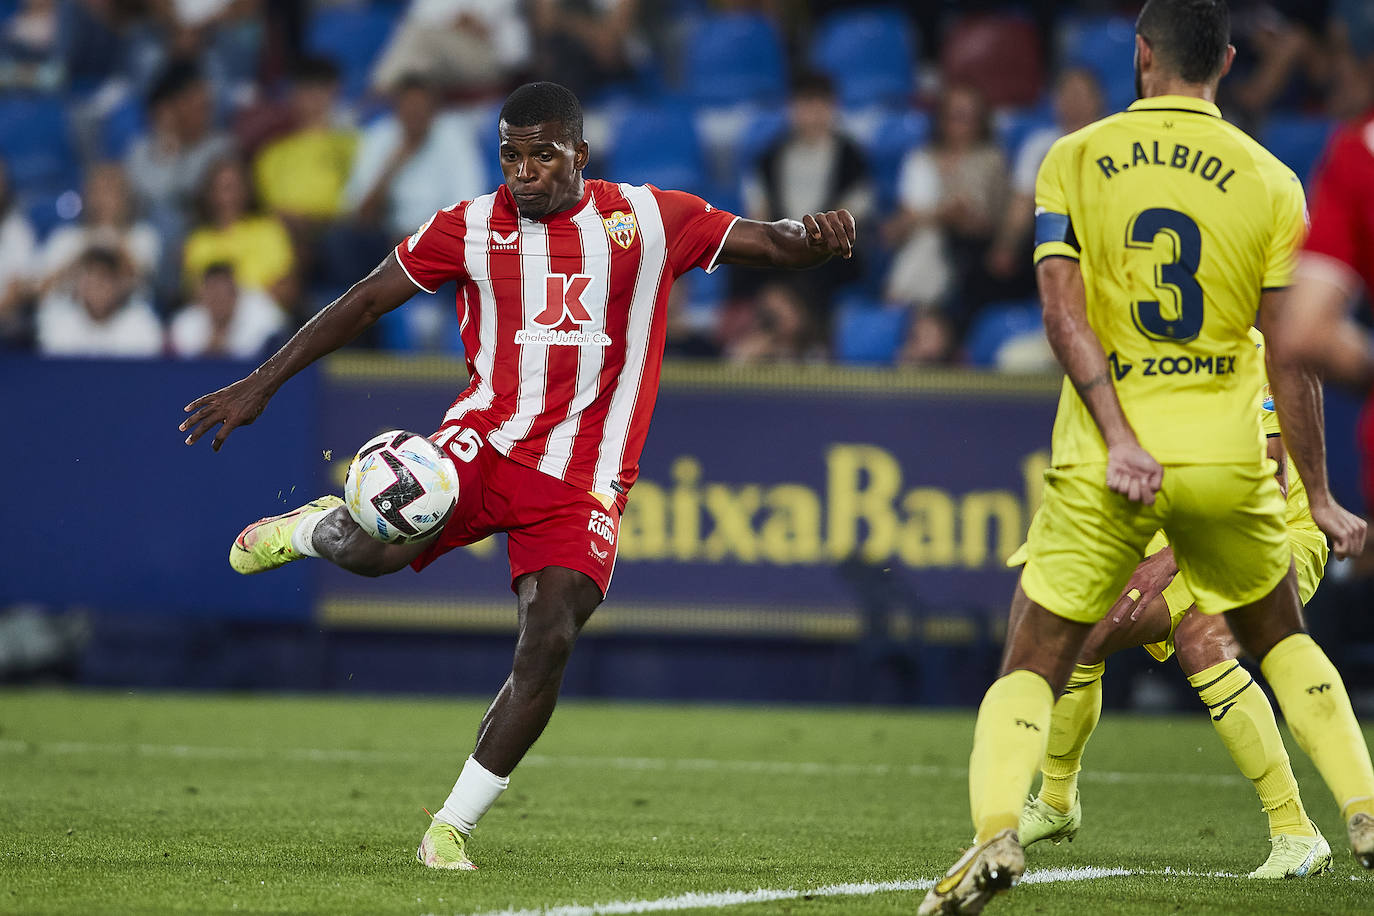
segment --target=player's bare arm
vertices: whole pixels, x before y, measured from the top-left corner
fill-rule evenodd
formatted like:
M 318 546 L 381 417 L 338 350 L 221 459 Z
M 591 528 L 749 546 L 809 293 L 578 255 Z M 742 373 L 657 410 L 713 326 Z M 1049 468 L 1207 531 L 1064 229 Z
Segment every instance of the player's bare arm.
M 1276 480 L 1286 501 L 1289 494 L 1289 480 L 1287 472 L 1287 452 L 1281 436 L 1271 436 L 1266 441 L 1266 457 L 1274 462 Z
M 769 267 L 791 269 L 803 269 L 821 265 L 835 256 L 851 258 L 854 250 L 856 234 L 855 219 L 847 209 L 804 215 L 801 220 L 785 219 L 769 222 L 740 219 L 731 228 L 721 251 L 720 263 L 754 267 Z
M 1085 290 L 1078 262 L 1069 258 L 1052 256 L 1043 259 L 1037 266 L 1037 278 L 1043 305 L 1046 334 L 1054 353 L 1093 418 L 1108 448 L 1107 486 L 1133 501 L 1151 505 L 1161 485 L 1163 472 L 1161 465 L 1141 447 L 1134 431 L 1127 420 L 1110 377 L 1108 364 L 1101 344 L 1087 319 Z
M 1353 319 L 1350 307 L 1359 293 L 1360 277 L 1345 264 L 1324 255 L 1308 253 L 1303 255 L 1276 336 L 1284 341 L 1294 358 L 1315 369 L 1323 369 L 1327 377 L 1345 384 L 1366 388 L 1374 381 L 1374 341 Z
M 224 388 L 196 399 L 183 409 L 190 415 L 179 425 L 179 430 L 189 433 L 185 441 L 189 446 L 218 426 L 219 430 L 211 444 L 217 452 L 233 429 L 253 423 L 274 394 L 287 380 L 313 362 L 350 342 L 385 314 L 400 306 L 415 294 L 416 288 L 397 260 L 394 251 L 367 276 L 311 319 L 274 354 L 248 376 Z
M 1262 295 L 1260 305 L 1261 331 L 1278 326 L 1278 333 L 1266 339 L 1265 353 L 1269 380 L 1286 445 L 1306 486 L 1312 515 L 1319 528 L 1331 539 L 1333 552 L 1339 557 L 1353 556 L 1363 552 L 1367 523 L 1338 504 L 1330 490 L 1326 464 L 1323 393 L 1319 376 L 1303 362 L 1283 333 L 1290 296 L 1288 290 L 1270 290 Z

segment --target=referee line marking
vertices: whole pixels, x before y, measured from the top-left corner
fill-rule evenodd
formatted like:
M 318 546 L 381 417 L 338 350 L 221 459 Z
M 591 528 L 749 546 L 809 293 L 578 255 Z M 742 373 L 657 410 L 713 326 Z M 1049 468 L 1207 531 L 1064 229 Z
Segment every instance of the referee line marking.
M 921 764 L 881 764 L 682 758 L 529 754 L 522 760 L 522 767 L 574 767 L 605 770 L 636 771 L 719 772 L 781 776 L 828 777 L 832 776 L 965 778 L 968 768 Z M 104 743 L 69 741 L 39 742 L 0 738 L 0 755 L 48 754 L 62 756 L 88 754 L 190 759 L 264 761 L 286 760 L 315 763 L 378 764 L 428 761 L 433 755 L 397 750 L 330 748 L 263 748 L 227 746 L 134 743 Z M 1209 786 L 1234 786 L 1246 782 L 1240 775 L 1221 773 L 1178 773 L 1084 770 L 1080 775 L 1081 781 L 1114 784 L 1152 784 L 1161 781 Z

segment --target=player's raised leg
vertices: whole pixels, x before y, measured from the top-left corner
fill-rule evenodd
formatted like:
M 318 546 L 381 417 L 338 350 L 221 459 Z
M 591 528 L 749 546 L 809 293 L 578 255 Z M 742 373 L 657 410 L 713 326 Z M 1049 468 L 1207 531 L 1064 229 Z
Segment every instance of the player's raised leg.
M 1252 782 L 1269 821 L 1271 850 L 1265 862 L 1248 875 L 1253 878 L 1276 879 L 1316 876 L 1331 867 L 1331 849 L 1305 811 L 1294 775 L 1268 698 L 1238 660 L 1241 650 L 1222 617 L 1202 614 L 1191 609 L 1180 622 L 1174 637 L 1179 665 L 1207 708 L 1211 722 L 1240 772 Z
M 580 631 L 604 597 L 599 585 L 584 573 L 552 566 L 520 577 L 516 583 L 519 605 L 519 630 L 512 671 L 482 721 L 473 753 L 469 756 L 449 796 L 422 839 L 416 858 L 428 867 L 461 870 L 475 869 L 466 852 L 467 840 L 476 824 L 508 786 L 510 774 L 542 733 L 555 708 L 566 665 Z
M 1295 572 L 1291 569 L 1276 589 L 1260 600 L 1227 613 L 1234 634 L 1245 649 L 1261 661 L 1262 672 L 1272 688 L 1295 738 L 1316 766 L 1335 799 L 1347 824 L 1352 851 L 1364 868 L 1374 868 L 1374 768 L 1341 677 L 1324 652 L 1304 630 Z

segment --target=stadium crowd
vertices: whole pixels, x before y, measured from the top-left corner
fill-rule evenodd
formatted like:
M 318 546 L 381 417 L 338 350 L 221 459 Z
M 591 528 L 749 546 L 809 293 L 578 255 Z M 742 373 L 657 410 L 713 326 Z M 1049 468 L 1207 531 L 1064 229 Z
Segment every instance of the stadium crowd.
M 587 104 L 592 176 L 694 191 L 722 208 L 763 219 L 845 206 L 858 218 L 863 256 L 803 274 L 696 272 L 674 292 L 669 353 L 750 362 L 958 363 L 1038 370 L 1054 362 L 1040 328 L 1030 263 L 1031 202 L 1038 163 L 1055 139 L 1133 100 L 1131 3 L 912 1 L 871 6 L 828 0 L 414 0 L 408 3 L 379 0 L 0 0 L 0 348 L 56 355 L 256 358 L 330 301 L 436 210 L 497 185 L 495 110 L 507 90 L 529 78 L 569 84 Z M 1368 82 L 1359 78 L 1347 34 L 1369 28 L 1366 2 L 1234 2 L 1237 71 L 1222 84 L 1222 110 L 1307 178 L 1334 123 L 1369 107 Z M 392 350 L 460 351 L 451 287 L 387 316 L 367 344 Z

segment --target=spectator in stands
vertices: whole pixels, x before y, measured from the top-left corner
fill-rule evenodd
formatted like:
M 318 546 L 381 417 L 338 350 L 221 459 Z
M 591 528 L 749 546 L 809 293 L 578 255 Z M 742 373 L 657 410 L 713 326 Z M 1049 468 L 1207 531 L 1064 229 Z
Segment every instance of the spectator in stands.
M 17 88 L 51 90 L 59 87 L 65 76 L 60 50 L 58 0 L 26 0 L 0 27 L 0 88 Z
M 1319 102 L 1320 91 L 1331 82 L 1333 58 L 1328 27 L 1332 4 L 1329 0 L 1266 0 L 1236 5 L 1233 24 L 1233 37 L 1239 49 L 1236 72 L 1222 84 L 1222 105 L 1243 127 L 1252 128 L 1273 108 L 1304 108 Z
M 364 226 L 380 226 L 389 239 L 410 234 L 438 209 L 484 194 L 488 184 L 483 151 L 476 131 L 468 120 L 456 113 L 440 113 L 438 92 L 427 77 L 414 72 L 401 78 L 393 97 L 393 113 L 372 123 L 363 132 L 344 193 L 345 206 Z M 356 272 L 356 263 L 349 270 Z
M 148 98 L 150 132 L 132 145 L 125 165 L 135 191 L 149 214 L 164 232 L 173 231 L 179 239 L 178 219 L 189 211 L 210 165 L 230 152 L 233 146 L 229 137 L 215 129 L 208 85 L 197 65 L 189 60 L 177 60 L 167 65 L 155 81 Z
M 873 209 L 873 190 L 867 165 L 857 144 L 838 129 L 836 92 L 829 78 L 819 73 L 804 73 L 795 80 L 789 104 L 789 127 L 786 133 L 764 152 L 744 183 L 744 209 L 749 218 L 771 222 L 792 213 L 810 213 L 843 208 L 850 209 L 862 234 Z M 861 268 L 858 256 L 849 260 L 835 259 L 810 271 L 753 271 L 732 273 L 735 296 L 753 297 L 767 290 L 767 308 L 775 311 L 785 307 L 796 313 L 786 324 L 801 324 L 813 329 L 808 336 L 820 341 L 827 339 L 836 290 L 859 279 Z
M 1034 217 L 1035 186 L 1040 164 L 1056 140 L 1101 118 L 1104 113 L 1105 102 L 1099 82 L 1091 70 L 1075 68 L 1064 71 L 1057 80 L 1053 96 L 1055 124 L 1036 130 L 1025 139 L 1017 152 L 1012 173 L 1010 200 L 987 260 L 988 271 L 995 276 L 1009 281 L 1021 277 L 1026 287 L 1026 294 L 1034 293 L 1034 280 L 1031 265 L 1032 248 L 1030 231 Z
M 36 316 L 38 352 L 51 356 L 120 357 L 150 357 L 159 355 L 163 348 L 163 329 L 152 307 L 146 299 L 133 293 L 133 282 L 127 263 L 118 251 L 97 247 L 86 250 L 78 260 L 72 291 L 55 290 L 43 298 Z
M 224 263 L 232 265 L 235 279 L 245 287 L 263 290 L 275 301 L 289 308 L 297 299 L 294 252 L 290 236 L 284 224 L 274 216 L 260 212 L 256 206 L 244 165 L 232 157 L 220 161 L 212 167 L 206 179 L 200 199 L 198 224 L 188 237 L 184 249 L 183 286 L 192 291 L 211 264 Z
M 14 190 L 9 181 L 8 170 L 0 160 L 0 348 L 24 347 L 32 338 L 32 273 L 36 255 L 36 239 L 34 231 L 22 209 L 16 205 Z
M 989 111 L 976 90 L 954 85 L 941 97 L 932 144 L 909 153 L 902 164 L 897 190 L 898 210 L 883 227 L 884 240 L 897 251 L 886 282 L 885 296 L 891 301 L 915 307 L 910 337 L 902 354 L 903 361 L 920 363 L 947 360 L 969 324 L 989 296 L 984 263 L 1005 204 L 1009 186 L 1005 158 L 994 140 Z
M 290 94 L 290 103 L 294 124 L 288 133 L 266 145 L 258 154 L 254 167 L 257 189 L 264 206 L 291 222 L 319 223 L 329 220 L 343 213 L 343 191 L 351 169 L 357 142 L 357 132 L 350 126 L 342 126 L 336 121 L 334 110 L 340 84 L 339 70 L 333 62 L 322 58 L 308 58 L 297 65 Z
M 201 280 L 198 300 L 186 307 L 173 318 L 169 331 L 169 346 L 173 355 L 183 358 L 214 357 L 249 359 L 259 356 L 266 346 L 286 330 L 285 313 L 261 290 L 240 288 L 235 281 L 233 266 L 220 261 L 207 267 Z
M 83 252 L 92 247 L 114 249 L 131 266 L 135 284 L 146 289 L 151 283 L 159 261 L 161 241 L 155 229 L 148 222 L 136 221 L 129 183 L 122 167 L 118 163 L 107 162 L 95 165 L 87 173 L 80 222 L 61 226 L 53 231 L 44 246 L 41 261 L 43 288 L 47 290 L 67 278 Z
M 540 70 L 539 76 L 563 83 L 584 99 L 610 84 L 633 78 L 635 66 L 646 53 L 646 46 L 639 30 L 639 0 L 533 0 L 532 13 L 536 50 L 534 59 Z
M 530 56 L 530 36 L 520 0 L 413 0 L 373 69 L 372 89 L 385 94 L 396 90 L 403 76 L 421 73 L 442 90 L 476 93 L 498 90 L 527 66 Z
M 745 325 L 740 331 L 730 335 L 725 345 L 725 357 L 732 362 L 755 364 L 823 360 L 827 352 L 814 324 L 808 321 L 805 311 L 796 307 L 796 300 L 778 285 L 761 290 Z

